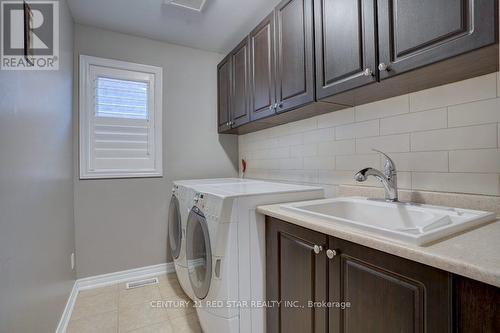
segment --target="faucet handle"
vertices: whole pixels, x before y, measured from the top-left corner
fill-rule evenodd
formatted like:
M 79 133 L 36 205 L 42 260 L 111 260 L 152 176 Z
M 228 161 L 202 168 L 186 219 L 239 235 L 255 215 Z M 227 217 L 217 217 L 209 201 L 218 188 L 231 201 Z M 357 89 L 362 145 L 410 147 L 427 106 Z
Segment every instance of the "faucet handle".
M 379 150 L 375 149 L 372 148 L 372 150 L 381 154 L 385 157 L 386 161 L 385 160 L 384 170 L 384 174 L 389 178 L 394 174 L 396 173 L 396 166 L 394 161 L 385 153 Z

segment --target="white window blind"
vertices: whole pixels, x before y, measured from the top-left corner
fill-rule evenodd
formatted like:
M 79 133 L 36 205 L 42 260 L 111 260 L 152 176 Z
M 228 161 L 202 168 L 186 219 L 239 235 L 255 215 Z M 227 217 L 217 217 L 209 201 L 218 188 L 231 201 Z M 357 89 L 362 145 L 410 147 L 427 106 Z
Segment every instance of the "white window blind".
M 148 84 L 145 82 L 141 82 L 115 79 L 103 77 L 98 77 L 96 80 L 95 94 L 96 102 L 96 115 L 99 117 L 110 117 L 136 119 L 148 119 Z
M 162 176 L 162 147 L 161 68 L 86 56 L 81 56 L 80 61 L 80 178 L 112 178 Z

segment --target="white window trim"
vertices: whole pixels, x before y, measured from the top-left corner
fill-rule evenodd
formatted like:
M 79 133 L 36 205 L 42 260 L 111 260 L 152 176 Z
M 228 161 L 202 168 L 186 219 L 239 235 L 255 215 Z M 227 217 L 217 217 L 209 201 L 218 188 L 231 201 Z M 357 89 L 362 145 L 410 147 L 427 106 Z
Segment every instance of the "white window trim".
M 162 68 L 160 67 L 102 58 L 84 55 L 80 55 L 79 79 L 79 167 L 80 179 L 132 178 L 151 177 L 162 177 L 163 175 L 162 124 Z M 91 99 L 93 91 L 89 91 L 90 83 L 90 72 L 91 66 L 100 66 L 112 69 L 116 69 L 127 70 L 152 74 L 154 77 L 154 106 L 152 114 L 154 118 L 154 169 L 149 169 L 135 170 L 131 169 L 101 170 L 90 170 L 89 166 L 90 150 L 90 125 L 89 112 L 94 112 L 90 106 L 94 103 Z

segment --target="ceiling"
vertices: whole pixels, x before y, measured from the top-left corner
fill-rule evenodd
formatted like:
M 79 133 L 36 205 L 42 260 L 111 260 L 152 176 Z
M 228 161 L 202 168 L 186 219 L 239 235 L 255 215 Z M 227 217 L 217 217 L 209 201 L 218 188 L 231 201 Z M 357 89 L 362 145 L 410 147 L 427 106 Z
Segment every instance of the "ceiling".
M 201 13 L 170 5 L 165 5 L 163 0 L 67 0 L 76 23 L 93 26 L 133 35 L 145 37 L 195 48 L 223 53 L 227 53 L 266 16 L 280 0 L 207 0 L 205 7 Z

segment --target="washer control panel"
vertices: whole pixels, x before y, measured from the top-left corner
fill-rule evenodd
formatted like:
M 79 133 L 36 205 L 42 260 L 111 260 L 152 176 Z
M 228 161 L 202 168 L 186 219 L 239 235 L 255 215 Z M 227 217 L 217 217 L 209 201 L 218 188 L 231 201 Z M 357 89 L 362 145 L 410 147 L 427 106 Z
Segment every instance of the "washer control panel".
M 194 205 L 199 208 L 199 209 L 203 214 L 207 220 L 212 220 L 210 221 L 218 222 L 220 217 L 223 199 L 214 196 L 206 193 L 197 192 L 194 197 Z

